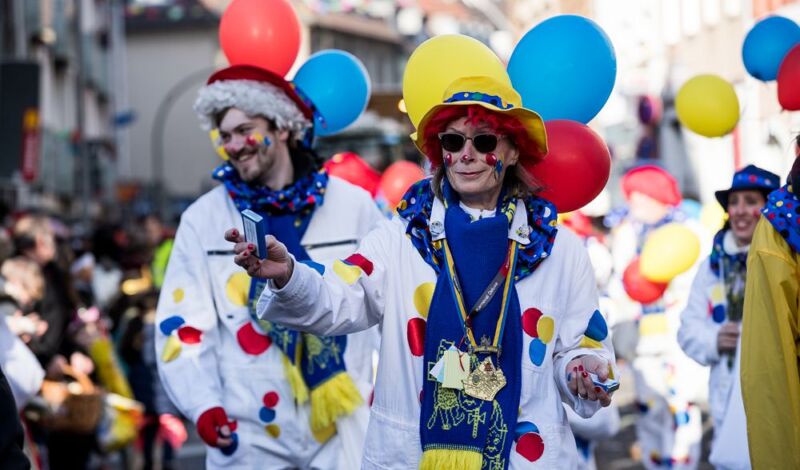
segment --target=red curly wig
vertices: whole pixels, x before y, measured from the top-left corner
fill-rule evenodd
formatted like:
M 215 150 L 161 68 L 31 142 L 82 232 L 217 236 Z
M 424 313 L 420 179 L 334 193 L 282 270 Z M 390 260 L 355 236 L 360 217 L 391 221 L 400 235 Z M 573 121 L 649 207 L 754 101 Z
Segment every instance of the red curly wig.
M 430 159 L 433 168 L 441 167 L 443 158 L 438 137 L 439 133 L 445 131 L 448 124 L 463 117 L 467 117 L 470 124 L 475 125 L 479 124 L 489 126 L 496 134 L 508 136 L 519 152 L 519 159 L 521 164 L 525 165 L 538 163 L 544 156 L 536 152 L 537 144 L 530 138 L 526 129 L 519 120 L 508 114 L 492 111 L 480 105 L 467 105 L 465 106 L 449 106 L 443 109 L 429 119 L 425 127 L 422 137 L 424 154 Z

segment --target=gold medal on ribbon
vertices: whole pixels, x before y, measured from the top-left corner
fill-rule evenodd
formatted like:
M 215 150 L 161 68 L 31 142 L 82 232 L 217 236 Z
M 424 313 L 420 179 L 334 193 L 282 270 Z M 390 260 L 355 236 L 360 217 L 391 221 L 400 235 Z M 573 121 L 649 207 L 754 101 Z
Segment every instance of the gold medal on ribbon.
M 474 398 L 486 401 L 492 401 L 497 394 L 506 384 L 506 379 L 502 371 L 494 366 L 490 357 L 486 357 L 479 365 L 476 369 L 472 371 L 464 382 L 464 393 Z

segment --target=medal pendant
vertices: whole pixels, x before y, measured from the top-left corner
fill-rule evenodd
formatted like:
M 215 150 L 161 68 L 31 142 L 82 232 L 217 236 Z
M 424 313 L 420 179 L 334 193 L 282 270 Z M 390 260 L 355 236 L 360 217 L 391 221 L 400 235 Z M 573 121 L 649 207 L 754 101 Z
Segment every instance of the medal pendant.
M 478 366 L 475 370 L 472 371 L 464 382 L 464 393 L 474 398 L 486 401 L 492 401 L 496 395 L 506 384 L 506 379 L 502 371 L 494 366 L 490 357 L 486 357 Z

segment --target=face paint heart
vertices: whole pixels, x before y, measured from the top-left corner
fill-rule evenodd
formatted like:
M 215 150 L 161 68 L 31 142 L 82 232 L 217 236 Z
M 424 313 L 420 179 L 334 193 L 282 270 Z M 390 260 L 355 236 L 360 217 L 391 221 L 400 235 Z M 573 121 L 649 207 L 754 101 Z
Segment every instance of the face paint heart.
M 486 156 L 486 163 L 490 166 L 495 167 L 498 161 L 498 160 L 495 154 L 489 152 Z

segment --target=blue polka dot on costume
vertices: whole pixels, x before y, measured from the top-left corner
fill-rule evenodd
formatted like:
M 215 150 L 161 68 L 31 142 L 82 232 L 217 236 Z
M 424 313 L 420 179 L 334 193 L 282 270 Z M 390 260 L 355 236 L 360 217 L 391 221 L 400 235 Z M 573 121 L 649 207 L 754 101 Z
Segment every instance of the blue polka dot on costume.
M 539 433 L 539 429 L 534 423 L 527 421 L 518 422 L 515 428 L 515 439 L 517 439 L 524 434 L 531 432 Z
M 603 341 L 607 337 L 608 329 L 605 319 L 599 310 L 595 310 L 590 320 L 584 335 L 596 341 Z
M 684 411 L 675 414 L 675 420 L 676 426 L 680 426 L 688 424 L 690 419 L 688 412 Z
M 533 364 L 537 366 L 541 366 L 544 360 L 547 348 L 546 344 L 538 338 L 533 338 L 530 344 L 529 348 L 529 352 L 530 358 Z
M 726 317 L 726 313 L 724 305 L 715 305 L 712 310 L 712 317 L 715 323 L 723 323 Z
M 300 262 L 310 267 L 316 271 L 321 275 L 324 275 L 325 269 L 323 265 L 310 260 L 301 260 Z
M 265 407 L 261 407 L 259 413 L 259 417 L 262 421 L 266 423 L 270 423 L 274 420 L 276 416 L 276 412 L 269 408 Z
M 162 333 L 166 336 L 168 336 L 174 331 L 183 325 L 185 321 L 182 317 L 178 316 L 172 316 L 165 319 L 159 324 L 159 328 Z

